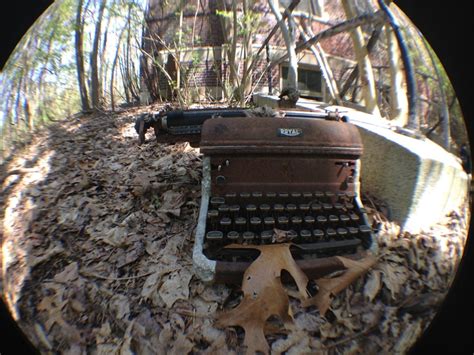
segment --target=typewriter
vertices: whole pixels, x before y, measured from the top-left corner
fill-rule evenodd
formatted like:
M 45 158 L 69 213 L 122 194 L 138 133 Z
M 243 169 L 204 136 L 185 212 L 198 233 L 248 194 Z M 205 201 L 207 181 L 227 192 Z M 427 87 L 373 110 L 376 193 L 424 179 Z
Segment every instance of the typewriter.
M 145 129 L 153 126 L 158 141 L 165 142 L 188 141 L 200 147 L 203 158 L 202 196 L 193 252 L 194 267 L 198 276 L 205 281 L 240 283 L 244 272 L 259 253 L 257 249 L 238 248 L 238 245 L 263 245 L 278 242 L 277 234 L 293 244 L 290 249 L 296 262 L 310 278 L 316 278 L 337 270 L 342 266 L 333 258 L 338 255 L 353 258 L 361 257 L 365 250 L 373 248 L 374 232 L 369 225 L 367 215 L 359 197 L 359 184 L 360 158 L 363 148 L 358 129 L 337 113 L 329 112 L 314 113 L 310 112 L 286 111 L 283 117 L 255 117 L 248 111 L 241 109 L 226 110 L 200 110 L 176 111 L 149 116 L 137 121 L 136 128 L 143 138 Z

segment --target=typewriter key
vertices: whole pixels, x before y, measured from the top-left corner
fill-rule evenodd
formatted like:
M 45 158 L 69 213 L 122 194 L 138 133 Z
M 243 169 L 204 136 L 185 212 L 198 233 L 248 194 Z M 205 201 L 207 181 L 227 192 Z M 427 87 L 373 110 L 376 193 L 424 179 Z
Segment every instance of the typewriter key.
M 282 213 L 283 213 L 284 209 L 284 205 L 282 204 L 276 204 L 273 206 L 273 210 L 275 213 L 275 217 Z
M 314 197 L 320 200 L 320 202 L 322 198 L 323 199 L 325 195 L 324 193 L 320 191 L 316 191 L 315 193 L 314 191 Z
M 272 240 L 273 234 L 273 230 L 264 230 L 266 231 L 262 231 L 260 235 L 262 245 L 263 244 L 270 244 Z
M 351 213 L 349 216 L 352 222 L 356 224 L 357 224 L 357 221 L 358 223 L 360 219 L 358 215 L 354 213 Z
M 230 226 L 232 222 L 231 218 L 225 217 L 221 219 L 219 223 L 220 223 L 221 229 L 226 232 L 227 231 L 228 231 Z
M 323 239 L 324 237 L 324 231 L 320 229 L 314 229 L 313 232 L 313 236 L 315 241 L 319 241 Z
M 301 193 L 299 192 L 292 192 L 291 195 L 291 197 L 296 199 L 301 197 Z
M 206 240 L 208 240 L 210 242 L 218 242 L 223 240 L 223 233 L 220 231 L 208 231 L 206 235 Z
M 359 231 L 359 229 L 354 227 L 349 227 L 347 228 L 349 236 L 352 237 L 356 237 L 358 235 Z
M 255 198 L 262 198 L 262 192 L 252 192 L 252 197 Z
M 270 209 L 270 205 L 266 204 L 263 204 L 259 206 L 259 209 L 262 214 L 262 217 L 264 217 L 268 216 Z
M 317 216 L 316 220 L 318 225 L 321 227 L 325 227 L 325 226 L 327 222 L 327 218 L 324 216 L 320 216 L 322 215 L 318 216 Z
M 338 216 L 334 215 L 329 215 L 328 219 L 331 226 L 335 228 L 338 226 L 339 220 Z
M 238 205 L 231 205 L 229 208 L 230 213 L 233 218 L 236 218 L 237 217 L 240 210 L 240 206 Z
M 295 212 L 297 208 L 298 207 L 294 204 L 287 204 L 285 208 L 285 210 L 291 214 Z
M 261 226 L 262 222 L 262 220 L 258 217 L 252 217 L 250 220 L 250 225 L 253 231 L 255 231 L 255 232 L 259 230 Z
M 245 208 L 247 213 L 247 217 L 249 218 L 255 215 L 256 209 L 256 205 L 252 204 L 247 204 Z
M 345 215 L 346 214 L 341 214 L 339 217 L 340 220 L 343 225 L 346 226 L 350 220 L 349 216 Z
M 304 198 L 311 199 L 313 196 L 314 195 L 310 192 L 305 192 L 302 194 Z
M 339 200 L 344 200 L 346 196 L 346 193 L 342 191 L 340 191 L 336 193 L 336 197 L 337 196 Z
M 240 197 L 245 199 L 250 198 L 251 194 L 247 192 L 241 192 L 239 196 L 240 196 Z
M 225 199 L 221 197 L 212 197 L 210 200 L 210 204 L 214 207 L 216 207 L 220 205 L 225 203 Z
M 281 198 L 287 199 L 289 196 L 289 194 L 285 192 L 280 192 L 279 194 L 278 192 L 278 197 Z
M 298 207 L 300 208 L 298 209 L 304 213 L 307 213 L 308 212 L 310 208 L 309 204 L 301 204 Z
M 312 235 L 310 230 L 303 229 L 300 233 L 300 238 L 301 236 L 302 241 L 307 242 L 309 242 L 311 238 L 311 234 Z
M 345 228 L 337 228 L 337 234 L 340 239 L 345 239 L 348 233 L 347 229 Z
M 326 191 L 325 194 L 326 200 L 330 203 L 332 203 L 335 197 L 335 193 L 331 191 Z
M 335 229 L 331 228 L 327 228 L 326 231 L 326 236 L 330 241 L 330 239 L 334 239 L 336 237 L 337 233 Z
M 336 213 L 340 214 L 342 212 L 344 205 L 340 203 L 334 203 L 334 208 L 336 211 Z
M 255 240 L 255 234 L 253 232 L 247 231 L 243 233 L 242 236 L 244 243 L 246 242 L 249 243 Z
M 217 219 L 219 214 L 218 210 L 210 209 L 212 210 L 208 210 L 207 217 L 212 228 L 216 228 L 216 219 Z
M 288 230 L 289 220 L 287 216 L 280 216 L 277 221 L 278 223 L 278 228 L 284 230 Z
M 347 191 L 346 194 L 347 198 L 348 196 L 349 201 L 352 201 L 355 197 L 356 193 L 355 195 L 355 192 L 351 191 Z
M 298 230 L 301 228 L 302 222 L 302 218 L 299 216 L 293 216 L 292 218 L 291 216 L 291 221 L 292 227 L 293 229 Z
M 242 232 L 246 229 L 247 221 L 248 220 L 242 217 L 237 217 L 235 220 L 235 229 L 236 227 L 237 231 Z
M 311 229 L 313 226 L 315 222 L 315 218 L 312 216 L 306 216 L 304 217 L 304 221 L 306 228 L 307 228 Z
M 316 214 L 316 213 L 320 213 L 322 210 L 322 206 L 318 203 L 314 203 L 312 204 L 311 205 L 311 211 Z
M 265 217 L 264 220 L 264 224 L 265 228 L 274 228 L 275 224 L 275 219 L 272 217 Z
M 333 209 L 333 205 L 329 203 L 323 203 L 322 206 L 323 210 L 325 213 L 329 213 Z
M 354 209 L 354 205 L 351 203 L 345 203 L 344 206 L 345 209 L 349 211 Z
M 222 204 L 218 206 L 218 210 L 220 214 L 220 216 L 226 216 L 228 214 L 229 210 L 229 206 L 225 204 Z
M 240 235 L 239 234 L 237 231 L 230 231 L 227 235 L 227 239 L 232 242 L 237 242 L 239 238 Z
M 235 199 L 237 196 L 237 194 L 235 193 L 226 193 L 225 196 L 226 199 Z
M 268 192 L 267 194 L 266 192 L 266 197 L 272 199 L 276 197 L 278 195 L 274 192 Z
M 370 226 L 366 225 L 363 225 L 359 226 L 360 235 L 362 242 L 366 248 L 370 245 L 370 242 L 372 229 Z

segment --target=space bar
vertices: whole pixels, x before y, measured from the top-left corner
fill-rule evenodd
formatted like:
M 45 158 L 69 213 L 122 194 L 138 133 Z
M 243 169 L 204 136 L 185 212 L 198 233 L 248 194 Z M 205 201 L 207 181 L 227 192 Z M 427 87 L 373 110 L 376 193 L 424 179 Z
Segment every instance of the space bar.
M 361 239 L 351 239 L 349 240 L 332 241 L 324 242 L 313 243 L 297 244 L 293 244 L 290 250 L 296 254 L 304 254 L 322 251 L 327 251 L 332 249 L 347 248 L 352 248 L 356 247 L 361 244 Z

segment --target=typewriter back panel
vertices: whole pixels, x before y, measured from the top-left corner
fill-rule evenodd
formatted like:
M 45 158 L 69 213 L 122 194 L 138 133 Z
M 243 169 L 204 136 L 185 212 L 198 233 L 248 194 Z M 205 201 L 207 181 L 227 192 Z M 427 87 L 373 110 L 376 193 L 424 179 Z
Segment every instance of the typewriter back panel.
M 209 120 L 203 125 L 201 152 L 211 156 L 211 186 L 213 195 L 222 195 L 228 192 L 245 192 L 252 191 L 271 192 L 292 191 L 296 192 L 317 191 L 355 191 L 357 181 L 357 162 L 362 152 L 362 144 L 357 127 L 347 123 L 317 119 L 281 118 L 259 118 L 239 118 L 235 119 L 215 118 Z

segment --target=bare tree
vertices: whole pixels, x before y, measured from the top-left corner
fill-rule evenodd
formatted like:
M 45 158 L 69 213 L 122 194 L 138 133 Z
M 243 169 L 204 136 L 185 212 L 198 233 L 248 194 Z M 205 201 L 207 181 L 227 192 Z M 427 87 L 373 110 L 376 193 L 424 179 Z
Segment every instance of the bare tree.
M 95 28 L 95 31 L 92 49 L 90 56 L 91 68 L 91 95 L 92 107 L 96 109 L 100 108 L 101 104 L 101 80 L 99 80 L 98 55 L 99 48 L 99 44 L 101 37 L 101 28 L 103 15 L 106 3 L 106 0 L 101 0 L 100 2 L 98 15 Z
M 78 0 L 78 4 L 77 8 L 75 28 L 75 41 L 76 59 L 77 75 L 78 79 L 79 91 L 81 99 L 82 109 L 84 111 L 89 111 L 90 109 L 86 83 L 85 76 L 84 60 L 83 47 L 83 33 L 84 29 L 83 10 L 83 0 Z

